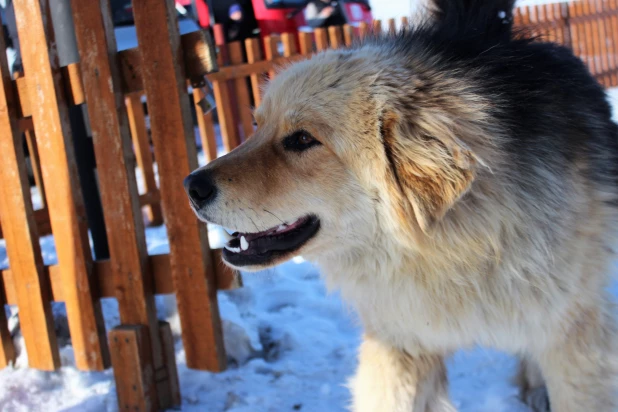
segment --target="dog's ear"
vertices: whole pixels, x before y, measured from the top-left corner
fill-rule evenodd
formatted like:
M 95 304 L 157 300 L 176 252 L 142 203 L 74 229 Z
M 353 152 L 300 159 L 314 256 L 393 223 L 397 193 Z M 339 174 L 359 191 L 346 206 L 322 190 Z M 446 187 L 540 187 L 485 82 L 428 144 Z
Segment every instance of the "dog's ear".
M 475 178 L 478 160 L 472 152 L 453 132 L 449 126 L 440 126 L 439 122 L 412 125 L 404 124 L 395 112 L 386 111 L 381 118 L 381 136 L 389 169 L 391 190 L 390 195 L 398 193 L 391 202 L 397 220 L 406 219 L 414 219 L 423 232 L 430 233 L 432 229 L 468 190 Z

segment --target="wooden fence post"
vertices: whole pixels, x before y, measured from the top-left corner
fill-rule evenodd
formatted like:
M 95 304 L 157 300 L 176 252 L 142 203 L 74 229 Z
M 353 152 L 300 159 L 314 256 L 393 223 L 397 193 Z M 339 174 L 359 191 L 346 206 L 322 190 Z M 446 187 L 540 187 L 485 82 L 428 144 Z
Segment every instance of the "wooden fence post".
M 59 263 L 63 279 L 65 300 L 76 364 L 79 369 L 92 370 L 101 370 L 109 366 L 109 356 L 100 304 L 94 288 L 95 284 L 92 274 L 92 258 L 87 234 L 86 219 L 83 212 L 84 207 L 78 180 L 66 98 L 64 94 L 51 23 L 48 0 L 21 0 L 14 3 L 19 37 L 28 41 L 22 41 L 21 48 L 29 95 L 45 185 L 54 189 L 47 192 L 47 200 Z
M 141 93 L 132 93 L 125 97 L 125 102 L 137 164 L 143 174 L 143 178 L 146 194 L 158 192 L 158 189 L 155 177 L 151 148 L 146 127 L 144 111 L 141 99 Z M 155 202 L 146 206 L 146 212 L 150 224 L 156 226 L 161 225 L 163 220 L 160 202 Z
M 224 147 L 228 152 L 240 144 L 240 140 L 238 130 L 238 124 L 235 111 L 234 112 L 232 102 L 234 101 L 230 92 L 230 85 L 228 81 L 213 81 L 212 85 L 217 107 L 217 111 L 221 132 Z M 223 27 L 220 25 L 215 25 L 214 30 L 214 35 L 216 44 L 219 48 L 218 61 L 220 67 L 228 63 L 228 54 L 223 33 Z
M 255 38 L 250 38 L 245 40 L 245 47 L 247 55 L 247 60 L 249 64 L 255 63 L 262 60 L 262 54 L 259 39 Z M 254 73 L 250 75 L 253 98 L 255 107 L 259 106 L 261 102 L 261 86 L 263 81 L 264 75 L 263 73 Z
M 0 151 L 3 155 L 0 165 L 0 212 L 10 265 L 13 275 L 22 332 L 27 350 L 29 366 L 44 370 L 54 370 L 61 366 L 51 309 L 49 284 L 43 276 L 43 264 L 31 199 L 21 136 L 17 123 L 17 110 L 13 95 L 11 79 L 5 53 L 0 53 Z M 0 298 L 0 316 L 2 343 L 0 366 L 6 366 L 6 361 L 14 360 L 15 352 L 7 329 L 3 298 Z M 5 50 L 4 36 L 0 35 L 0 50 Z
M 153 292 L 153 280 L 148 265 L 148 257 L 133 162 L 129 160 L 132 146 L 119 68 L 115 58 L 117 52 L 109 0 L 104 0 L 99 3 L 74 0 L 72 4 L 76 36 L 80 57 L 80 65 L 93 137 L 105 220 L 110 249 L 110 260 L 115 269 L 115 294 L 118 301 L 121 322 L 128 325 L 141 324 L 150 335 L 148 341 L 151 346 L 142 356 L 130 361 L 134 363 L 145 362 L 154 369 L 155 374 L 166 371 Z M 157 393 L 159 408 L 165 409 L 173 406 L 169 384 L 170 376 L 153 388 L 142 388 L 143 392 Z M 116 331 L 109 334 L 112 338 L 116 336 Z M 114 368 L 122 366 L 113 363 Z M 119 396 L 124 392 L 119 388 Z M 142 382 L 148 385 L 155 382 Z
M 234 80 L 234 84 L 236 93 L 236 98 L 240 120 L 245 140 L 251 136 L 254 132 L 252 112 L 250 101 L 247 79 L 246 77 L 240 77 Z M 239 42 L 233 42 L 228 44 L 228 48 L 230 57 L 230 63 L 234 65 L 244 64 L 244 60 L 242 47 L 243 43 Z
M 143 82 L 149 104 L 152 137 L 159 166 L 161 199 L 170 242 L 170 261 L 188 366 L 192 368 L 218 371 L 224 369 L 226 361 L 218 308 L 215 278 L 205 225 L 199 223 L 186 200 L 182 180 L 197 167 L 196 147 L 183 67 L 177 64 L 178 56 L 182 53 L 173 1 L 132 0 L 143 75 Z

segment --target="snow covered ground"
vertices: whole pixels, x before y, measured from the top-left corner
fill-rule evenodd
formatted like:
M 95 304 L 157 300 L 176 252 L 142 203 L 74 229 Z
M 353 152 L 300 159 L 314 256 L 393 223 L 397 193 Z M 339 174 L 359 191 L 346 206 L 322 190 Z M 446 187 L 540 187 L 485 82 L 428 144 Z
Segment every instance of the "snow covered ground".
M 217 374 L 187 369 L 173 295 L 157 297 L 159 317 L 169 320 L 173 326 L 183 402 L 182 410 L 215 412 L 222 411 L 245 412 L 298 411 L 344 411 L 350 397 L 344 382 L 353 373 L 360 330 L 357 320 L 336 294 L 327 294 L 317 270 L 299 258 L 271 270 L 243 276 L 245 286 L 237 290 L 219 292 L 219 301 L 229 362 L 229 370 Z M 117 411 L 112 371 L 85 373 L 75 369 L 63 304 L 53 304 L 61 350 L 63 367 L 56 373 L 42 372 L 27 368 L 27 357 L 19 331 L 15 307 L 9 309 L 10 323 L 19 352 L 16 365 L 0 371 L 0 411 Z M 515 369 L 515 358 L 492 350 L 480 349 L 456 353 L 448 363 L 451 397 L 461 412 L 515 412 L 528 410 L 517 399 L 516 388 L 508 382 Z M 164 227 L 147 228 L 147 246 L 150 254 L 168 253 L 169 245 Z M 102 303 L 108 330 L 120 323 L 114 299 L 104 299 Z M 52 236 L 40 239 L 45 263 L 50 264 L 57 261 Z M 8 266 L 4 241 L 0 239 L 0 268 Z M 218 230 L 210 227 L 210 243 L 215 246 L 221 243 Z M 614 104 L 618 108 L 618 88 L 609 92 Z M 120 40 L 120 48 L 134 47 L 131 42 Z M 129 33 L 125 39 L 135 35 Z M 618 122 L 618 109 L 615 118 Z

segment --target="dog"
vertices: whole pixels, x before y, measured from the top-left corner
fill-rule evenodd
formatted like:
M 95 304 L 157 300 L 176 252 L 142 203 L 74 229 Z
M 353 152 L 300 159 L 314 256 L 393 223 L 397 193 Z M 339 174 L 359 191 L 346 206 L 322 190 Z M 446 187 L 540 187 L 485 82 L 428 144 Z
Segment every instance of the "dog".
M 222 254 L 227 265 L 246 271 L 266 269 L 300 254 L 320 267 L 328 287 L 336 289 L 358 313 L 364 329 L 357 370 L 350 382 L 353 411 L 431 412 L 456 410 L 449 399 L 444 359 L 458 349 L 482 345 L 506 351 L 522 359 L 518 376 L 522 399 L 537 411 L 571 412 L 616 410 L 616 326 L 608 286 L 618 218 L 618 135 L 604 91 L 568 48 L 533 40 L 512 28 L 513 0 L 434 0 L 424 22 L 395 34 L 375 34 L 349 49 L 328 50 L 284 68 L 266 87 L 261 105 L 254 111 L 258 130 L 236 150 L 191 173 L 184 182 L 193 210 L 201 220 L 234 230 Z

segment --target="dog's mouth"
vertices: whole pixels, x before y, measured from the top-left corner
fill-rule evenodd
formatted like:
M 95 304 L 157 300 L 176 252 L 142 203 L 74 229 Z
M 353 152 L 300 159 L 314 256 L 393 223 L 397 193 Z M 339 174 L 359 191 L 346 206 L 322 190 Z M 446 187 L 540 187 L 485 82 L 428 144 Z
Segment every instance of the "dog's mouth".
M 254 233 L 233 233 L 225 244 L 222 256 L 226 262 L 236 267 L 251 266 L 262 266 L 271 264 L 286 257 L 291 258 L 293 253 L 297 251 L 312 238 L 316 235 L 320 227 L 320 220 L 315 215 L 308 215 L 288 224 L 284 223 L 265 231 Z

